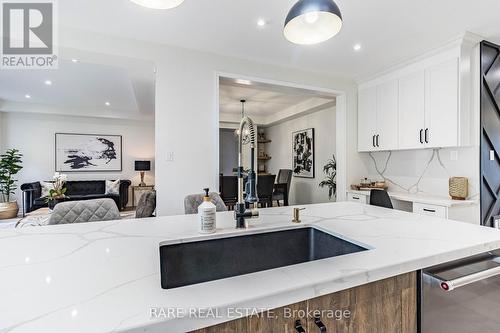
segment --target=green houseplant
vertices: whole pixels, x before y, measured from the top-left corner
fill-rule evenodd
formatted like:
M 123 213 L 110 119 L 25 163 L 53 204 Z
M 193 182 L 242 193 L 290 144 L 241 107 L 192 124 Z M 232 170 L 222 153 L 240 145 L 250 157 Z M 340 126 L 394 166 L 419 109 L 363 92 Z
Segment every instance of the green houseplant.
M 332 155 L 332 159 L 328 160 L 326 165 L 324 166 L 323 171 L 324 172 L 326 176 L 324 180 L 320 182 L 319 186 L 322 188 L 327 186 L 329 190 L 328 195 L 329 193 L 329 199 L 330 201 L 334 195 L 335 197 L 337 188 L 336 179 L 336 160 L 334 155 Z
M 56 172 L 53 177 L 53 183 L 48 195 L 45 199 L 48 204 L 49 210 L 53 210 L 56 204 L 60 202 L 65 200 L 66 196 L 65 194 L 67 190 L 65 184 L 67 180 L 67 175 Z
M 22 154 L 16 149 L 10 149 L 0 156 L 0 219 L 15 218 L 19 212 L 19 208 L 16 200 L 12 200 L 17 188 L 17 179 L 12 178 L 22 169 Z

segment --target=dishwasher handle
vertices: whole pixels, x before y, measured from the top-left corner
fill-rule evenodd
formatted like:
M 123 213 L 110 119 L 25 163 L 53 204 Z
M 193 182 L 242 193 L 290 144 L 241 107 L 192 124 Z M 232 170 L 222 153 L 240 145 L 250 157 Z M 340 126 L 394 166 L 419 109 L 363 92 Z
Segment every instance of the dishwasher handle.
M 476 282 L 500 275 L 500 266 L 498 266 L 471 274 L 454 279 L 450 280 L 443 279 L 439 277 L 439 275 L 434 274 L 430 273 L 426 273 L 438 281 L 440 286 L 442 290 L 447 292 Z

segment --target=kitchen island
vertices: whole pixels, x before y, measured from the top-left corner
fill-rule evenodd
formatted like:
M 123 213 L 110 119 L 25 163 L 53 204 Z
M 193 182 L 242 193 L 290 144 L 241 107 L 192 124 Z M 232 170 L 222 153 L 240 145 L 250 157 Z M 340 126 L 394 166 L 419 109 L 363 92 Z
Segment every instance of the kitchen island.
M 262 209 L 260 219 L 251 220 L 248 230 L 235 230 L 232 212 L 217 213 L 217 233 L 210 235 L 198 235 L 197 216 L 182 216 L 160 217 L 146 219 L 52 226 L 0 231 L 0 332 L 181 332 L 192 331 L 234 320 L 245 315 L 240 309 L 264 309 L 274 309 L 396 277 L 412 279 L 411 274 L 419 269 L 500 248 L 500 230 L 486 228 L 458 222 L 348 202 L 308 205 L 301 215 L 302 225 L 292 223 L 292 207 Z M 315 226 L 337 237 L 367 248 L 366 251 L 172 289 L 162 289 L 160 284 L 159 243 L 167 241 L 179 243 L 218 238 L 256 232 L 279 230 L 305 226 Z

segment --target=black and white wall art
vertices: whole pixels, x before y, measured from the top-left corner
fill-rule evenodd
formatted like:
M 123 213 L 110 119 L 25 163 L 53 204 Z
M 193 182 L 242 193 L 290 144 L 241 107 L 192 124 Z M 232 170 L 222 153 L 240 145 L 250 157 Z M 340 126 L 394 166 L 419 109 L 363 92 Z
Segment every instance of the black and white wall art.
M 71 133 L 55 133 L 55 155 L 56 171 L 61 172 L 91 172 L 114 171 L 122 171 L 122 136 L 118 135 L 73 134 Z
M 314 178 L 314 128 L 302 130 L 293 133 L 292 138 L 292 149 L 293 147 L 292 155 L 293 175 L 297 177 Z

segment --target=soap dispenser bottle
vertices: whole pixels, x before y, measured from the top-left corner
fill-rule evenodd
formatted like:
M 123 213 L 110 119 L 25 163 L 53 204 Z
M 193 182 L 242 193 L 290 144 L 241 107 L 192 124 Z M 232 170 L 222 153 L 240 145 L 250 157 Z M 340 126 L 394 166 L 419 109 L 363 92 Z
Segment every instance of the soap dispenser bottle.
M 216 207 L 211 201 L 209 194 L 209 188 L 204 188 L 205 194 L 203 198 L 203 202 L 198 208 L 199 232 L 205 234 L 214 233 L 216 230 Z

